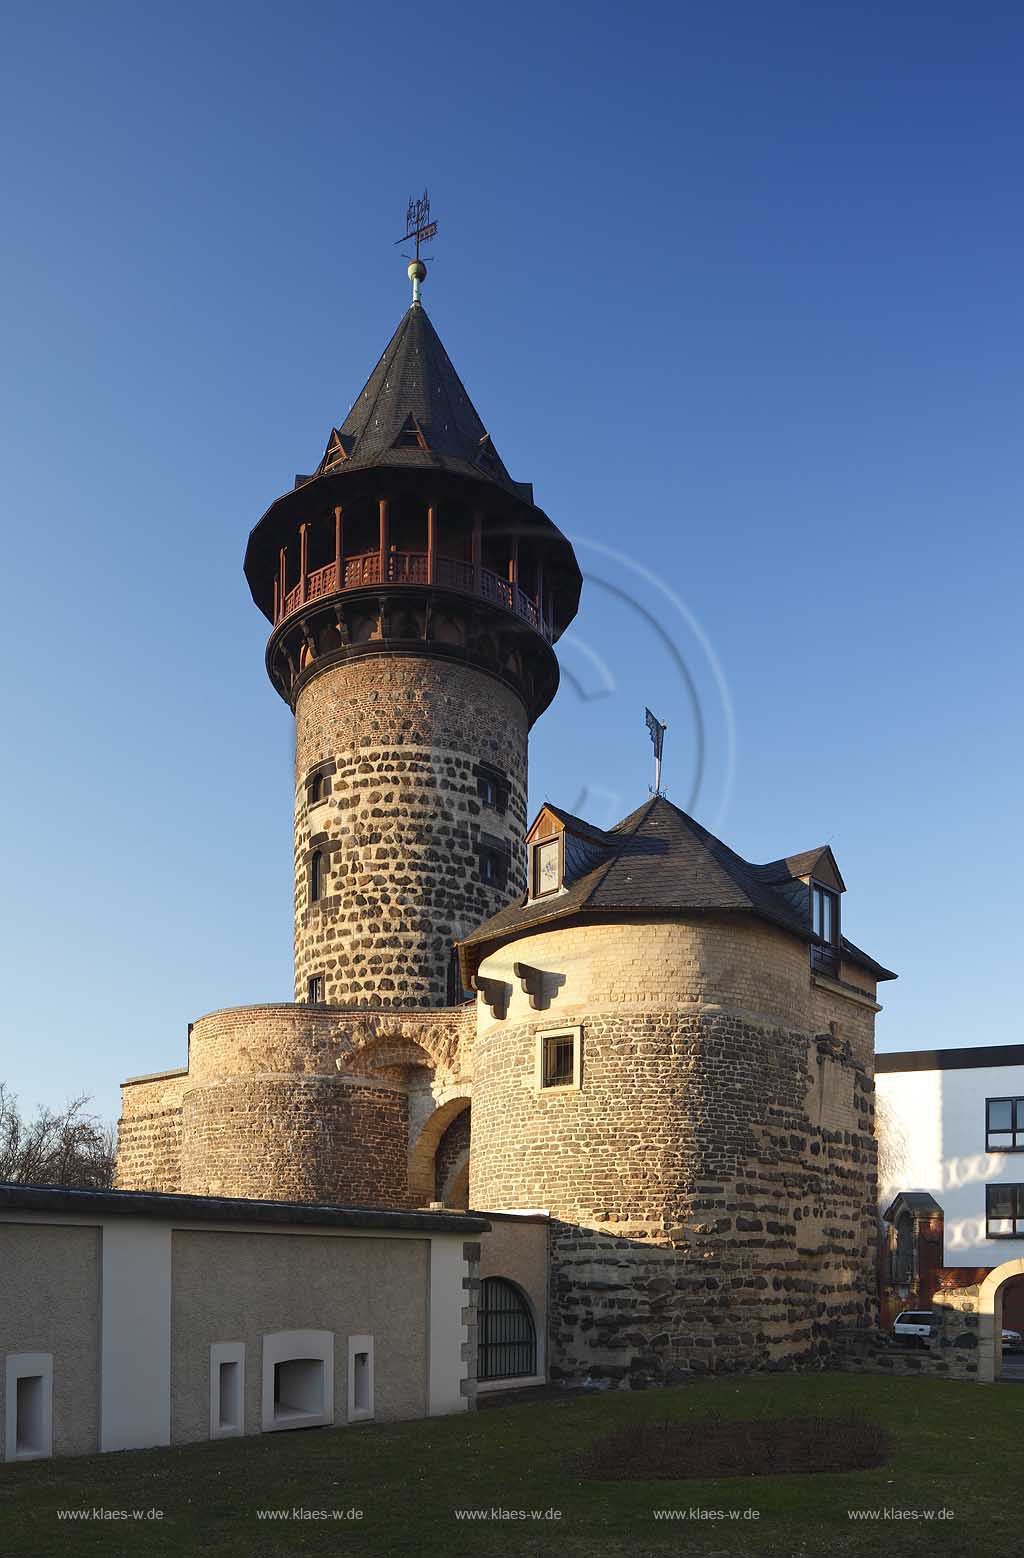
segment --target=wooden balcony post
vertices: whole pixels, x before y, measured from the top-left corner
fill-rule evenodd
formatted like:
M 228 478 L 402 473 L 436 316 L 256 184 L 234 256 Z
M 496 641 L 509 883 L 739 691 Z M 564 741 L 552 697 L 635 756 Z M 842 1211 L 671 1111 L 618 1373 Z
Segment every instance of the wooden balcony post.
M 543 631 L 544 611 L 544 573 L 542 561 L 538 560 L 536 574 L 536 606 L 538 618 L 538 629 Z
M 280 619 L 280 587 L 279 578 L 275 577 L 273 584 L 273 620 L 276 627 Z
M 282 547 L 279 554 L 280 603 L 282 618 L 285 612 L 287 590 L 286 583 L 286 549 Z
M 379 582 L 385 582 L 388 576 L 387 571 L 388 538 L 389 528 L 389 504 L 387 498 L 380 498 L 379 503 Z
M 304 522 L 300 526 L 300 580 L 301 584 L 300 595 L 300 601 L 304 604 L 307 598 L 308 530 L 308 525 Z
M 428 505 L 427 512 L 427 584 L 433 584 L 435 576 L 436 541 L 436 502 L 432 500 Z
M 518 535 L 512 538 L 508 567 L 508 578 L 511 585 L 514 587 L 518 584 L 518 545 L 519 547 Z
M 473 515 L 472 528 L 472 559 L 474 575 L 474 590 L 478 595 L 482 593 L 481 560 L 482 556 L 482 514 L 477 510 Z
M 335 588 L 339 593 L 343 587 L 342 523 L 342 506 L 337 506 L 335 510 Z

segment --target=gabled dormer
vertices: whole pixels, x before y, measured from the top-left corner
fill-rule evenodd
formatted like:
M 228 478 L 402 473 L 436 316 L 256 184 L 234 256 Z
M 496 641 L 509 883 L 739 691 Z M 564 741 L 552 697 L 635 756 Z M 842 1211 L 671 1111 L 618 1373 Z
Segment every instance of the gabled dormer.
M 841 896 L 845 891 L 845 884 L 830 846 L 824 845 L 758 869 L 762 879 L 778 889 L 797 912 L 806 917 L 813 937 L 810 954 L 812 968 L 831 974 L 839 973 L 841 946 Z
M 604 831 L 549 803 L 544 803 L 527 835 L 528 859 L 528 901 L 532 902 L 554 896 L 600 863 L 614 843 Z

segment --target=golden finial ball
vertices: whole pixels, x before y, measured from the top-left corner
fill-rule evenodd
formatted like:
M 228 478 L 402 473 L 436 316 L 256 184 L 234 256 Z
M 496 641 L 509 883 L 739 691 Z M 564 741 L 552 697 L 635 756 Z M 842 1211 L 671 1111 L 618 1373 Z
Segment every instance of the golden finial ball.
M 414 281 L 422 283 L 426 277 L 427 271 L 426 265 L 418 259 L 413 261 L 408 265 L 407 272 L 410 281 Z

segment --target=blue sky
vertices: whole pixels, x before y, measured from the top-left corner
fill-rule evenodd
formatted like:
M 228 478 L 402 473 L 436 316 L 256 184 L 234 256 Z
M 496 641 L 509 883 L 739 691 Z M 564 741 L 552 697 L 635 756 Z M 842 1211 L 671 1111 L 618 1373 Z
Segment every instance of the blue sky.
M 3 1027 L 0 1072 L 29 1107 L 84 1091 L 112 1118 L 121 1077 L 184 1063 L 187 1021 L 218 1007 L 291 995 L 291 717 L 263 674 L 264 624 L 240 573 L 246 534 L 270 501 L 315 463 L 407 306 L 400 234 L 408 195 L 429 185 L 440 229 L 424 301 L 507 465 L 577 544 L 588 582 L 580 618 L 562 643 L 563 691 L 532 736 L 532 790 L 609 822 L 643 800 L 652 776 L 643 705 L 666 718 L 668 793 L 755 861 L 830 841 L 846 877 L 845 929 L 902 977 L 884 990 L 880 1048 L 1016 1041 L 1020 649 L 1022 12 L 1016 5 L 736 4 L 537 6 L 180 5 L 167 10 L 100 3 L 5 7 L 0 117 L 6 154 L 0 298 L 0 440 L 4 486 Z M 707 758 L 697 776 L 698 737 L 680 661 L 697 689 Z

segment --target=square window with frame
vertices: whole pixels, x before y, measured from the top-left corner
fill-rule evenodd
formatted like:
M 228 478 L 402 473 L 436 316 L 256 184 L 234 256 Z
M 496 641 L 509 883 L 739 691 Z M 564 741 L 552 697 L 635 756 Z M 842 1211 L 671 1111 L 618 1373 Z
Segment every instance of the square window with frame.
M 988 1184 L 986 1188 L 986 1237 L 991 1239 L 1012 1238 L 1024 1238 L 1024 1184 Z
M 544 1090 L 580 1089 L 582 1085 L 582 1029 L 579 1025 L 555 1030 L 547 1030 L 536 1035 L 536 1083 L 538 1088 Z
M 321 972 L 308 977 L 307 986 L 307 1005 L 325 1005 L 325 977 Z
M 1014 1097 L 992 1098 L 986 1099 L 986 1151 L 990 1153 L 1024 1151 L 1024 1095 Z

